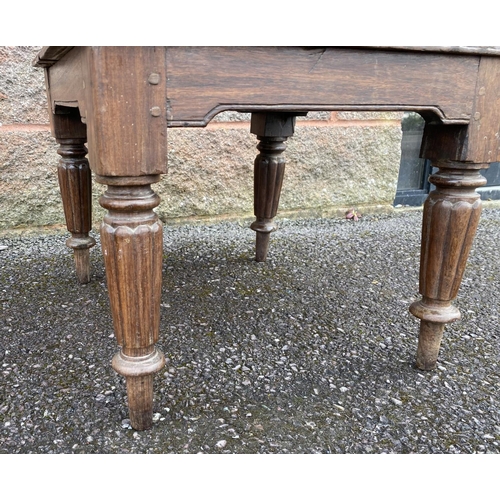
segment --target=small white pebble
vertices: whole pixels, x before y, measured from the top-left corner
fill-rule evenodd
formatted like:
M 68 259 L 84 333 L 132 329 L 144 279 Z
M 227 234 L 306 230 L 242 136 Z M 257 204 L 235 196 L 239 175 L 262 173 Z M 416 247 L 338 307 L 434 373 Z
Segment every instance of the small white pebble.
M 121 424 L 122 428 L 124 428 L 131 429 L 130 420 L 128 419 L 124 419 Z
M 226 446 L 227 442 L 226 440 L 221 440 L 217 442 L 215 446 L 220 449 L 224 448 Z

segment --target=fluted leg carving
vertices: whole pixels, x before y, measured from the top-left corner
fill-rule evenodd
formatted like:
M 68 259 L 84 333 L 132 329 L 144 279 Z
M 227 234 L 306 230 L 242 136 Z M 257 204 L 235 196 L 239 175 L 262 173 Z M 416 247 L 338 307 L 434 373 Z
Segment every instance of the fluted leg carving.
M 162 224 L 153 210 L 159 203 L 160 199 L 151 189 L 150 184 L 159 180 L 159 176 L 149 176 L 142 178 L 108 178 L 98 177 L 99 182 L 108 184 L 108 189 L 100 199 L 100 204 L 108 210 L 101 227 L 101 238 L 114 326 L 117 341 L 121 348 L 112 361 L 112 367 L 126 378 L 130 419 L 132 427 L 140 431 L 152 427 L 153 393 L 153 375 L 165 365 L 164 355 L 154 346 L 159 336 L 159 327 L 163 249 Z
M 430 181 L 436 186 L 436 190 L 430 193 L 424 205 L 422 233 L 419 291 L 422 296 L 421 300 L 414 303 L 410 306 L 411 313 L 421 320 L 416 366 L 424 370 L 433 369 L 436 365 L 445 324 L 460 319 L 460 312 L 451 304 L 457 295 L 479 220 L 481 211 L 481 202 L 479 194 L 474 190 L 487 182 L 478 171 L 489 166 L 484 164 L 468 164 L 460 162 L 440 161 L 434 165 L 439 168 L 438 172 L 430 177 Z
M 271 232 L 277 230 L 273 220 L 277 213 L 278 206 L 285 168 L 285 159 L 282 153 L 286 148 L 283 138 L 274 138 L 262 139 L 257 147 L 261 152 L 257 157 L 254 164 L 254 213 L 257 219 L 252 223 L 251 227 L 256 233 L 256 261 L 261 262 L 266 260 Z
M 266 260 L 271 232 L 277 229 L 273 220 L 277 212 L 285 168 L 285 158 L 283 154 L 286 148 L 285 141 L 294 133 L 295 116 L 285 113 L 253 113 L 251 124 L 251 132 L 257 135 L 259 142 L 257 149 L 261 152 L 257 156 L 254 163 L 254 213 L 256 217 L 256 221 L 252 223 L 251 227 L 256 233 L 256 261 L 261 262 Z
M 58 139 L 60 145 L 58 152 L 61 157 L 59 162 L 58 177 L 67 227 L 72 236 L 67 240 L 66 245 L 73 249 L 77 276 L 80 283 L 86 283 L 90 281 L 89 249 L 95 245 L 95 240 L 90 236 L 92 212 L 91 185 L 91 173 L 86 155 L 87 151 L 82 137 L 78 139 Z

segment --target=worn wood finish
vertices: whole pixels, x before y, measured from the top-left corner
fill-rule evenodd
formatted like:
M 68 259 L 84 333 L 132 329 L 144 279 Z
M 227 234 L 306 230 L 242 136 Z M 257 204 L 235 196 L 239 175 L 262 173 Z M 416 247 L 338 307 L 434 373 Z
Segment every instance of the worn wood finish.
M 95 239 L 88 235 L 92 227 L 92 199 L 91 172 L 87 158 L 86 138 L 86 128 L 82 123 L 76 109 L 64 115 L 58 115 L 53 118 L 56 139 L 59 143 L 58 153 L 61 157 L 58 168 L 58 178 L 67 228 L 72 235 L 65 244 L 73 249 L 77 276 L 80 283 L 88 283 L 90 279 L 90 264 L 89 249 L 95 245 Z
M 257 219 L 250 227 L 256 232 L 256 261 L 264 262 L 267 257 L 270 235 L 277 228 L 273 221 L 277 213 L 285 168 L 285 158 L 283 154 L 286 148 L 285 141 L 294 134 L 295 116 L 287 113 L 252 113 L 250 133 L 256 134 L 259 141 L 257 148 L 260 152 L 257 156 L 254 163 L 254 213 Z
M 277 208 L 284 169 L 284 141 L 292 133 L 274 130 L 280 124 L 292 125 L 291 115 L 317 110 L 418 111 L 426 120 L 421 156 L 431 159 L 440 171 L 430 179 L 437 187 L 424 206 L 420 290 L 423 299 L 411 305 L 411 311 L 421 322 L 416 366 L 428 370 L 435 366 L 445 323 L 458 319 L 461 313 L 451 304 L 457 293 L 480 214 L 480 200 L 474 189 L 484 183 L 478 171 L 489 163 L 500 160 L 500 47 L 308 47 L 50 47 L 42 49 L 35 64 L 45 69 L 52 132 L 60 144 L 62 189 L 72 229 L 80 231 L 86 219 L 74 206 L 86 204 L 88 171 L 83 144 L 87 136 L 90 164 L 99 181 L 109 186 L 100 203 L 109 210 L 100 229 L 115 331 L 121 349 L 112 361 L 115 369 L 126 377 L 132 427 L 143 429 L 152 426 L 153 374 L 163 366 L 164 358 L 154 345 L 158 341 L 162 250 L 161 224 L 153 210 L 160 201 L 149 187 L 166 171 L 167 149 L 167 127 L 204 127 L 216 113 L 226 110 L 252 112 L 252 132 L 258 135 L 260 154 L 255 161 L 255 205 L 258 260 L 265 260 L 269 233 Z
M 50 61 L 42 60 L 46 68 L 46 82 L 52 114 L 65 113 L 67 108 L 78 107 L 83 122 L 88 124 L 88 142 L 90 163 L 95 174 L 106 176 L 123 175 L 129 176 L 166 174 L 167 145 L 166 141 L 167 127 L 167 107 L 165 53 L 165 47 L 76 47 L 69 51 L 61 51 L 62 55 L 56 64 L 49 65 Z M 118 132 L 121 141 L 115 141 Z
M 146 175 L 166 172 L 166 127 L 171 126 L 205 126 L 216 113 L 229 109 L 251 112 L 267 111 L 300 112 L 316 110 L 409 110 L 419 112 L 427 121 L 422 154 L 431 159 L 448 159 L 478 163 L 500 161 L 500 138 L 496 116 L 500 101 L 499 48 L 450 47 L 439 50 L 434 47 L 397 48 L 337 47 L 94 47 L 52 48 L 43 50 L 35 63 L 46 68 L 50 105 L 55 114 L 62 107 L 78 107 L 83 121 L 89 122 L 89 152 L 93 170 L 100 175 Z M 114 151 L 114 135 L 119 121 L 124 142 L 134 148 L 134 154 L 123 158 L 119 168 L 113 160 L 121 151 Z
M 101 226 L 101 238 L 111 307 L 116 338 L 121 348 L 113 360 L 112 365 L 115 370 L 126 377 L 128 400 L 131 424 L 135 429 L 144 430 L 152 426 L 153 374 L 165 365 L 164 355 L 154 346 L 159 336 L 159 325 L 163 248 L 162 224 L 153 210 L 159 203 L 160 199 L 152 190 L 150 184 L 159 181 L 157 176 L 131 178 L 97 177 L 98 182 L 108 185 L 108 189 L 100 199 L 100 205 L 108 210 Z
M 167 108 L 165 54 L 165 47 L 93 47 L 88 53 L 92 90 L 91 96 L 92 100 L 87 113 L 87 122 L 92 124 L 89 128 L 89 148 L 92 147 L 90 158 L 93 170 L 99 175 L 108 176 L 134 176 L 153 175 L 166 173 L 167 159 Z M 118 132 L 120 140 L 115 140 Z
M 74 48 L 73 46 L 47 46 L 49 47 L 44 47 L 40 50 L 35 59 L 34 64 L 35 66 L 44 67 L 49 67 L 60 61 L 63 56 Z
M 447 161 L 441 161 L 434 164 L 440 169 L 428 179 L 436 186 L 436 190 L 430 193 L 424 205 L 422 233 L 419 293 L 423 296 L 422 300 L 412 304 L 410 310 L 416 317 L 421 319 L 421 325 L 416 364 L 418 368 L 428 370 L 435 367 L 445 324 L 460 319 L 460 312 L 451 304 L 452 300 L 456 298 L 477 227 L 481 211 L 481 199 L 475 189 L 487 183 L 485 178 L 478 171 L 489 166 L 484 164 L 469 164 Z
M 500 161 L 500 138 L 499 127 L 500 91 L 500 66 L 498 57 L 481 57 L 479 66 L 470 122 L 468 126 L 445 126 L 441 124 L 426 123 L 423 138 L 421 156 L 433 160 L 446 159 L 466 162 L 485 163 Z
M 173 47 L 167 51 L 167 63 L 169 74 L 169 119 L 172 125 L 183 126 L 206 123 L 215 113 L 227 109 L 239 109 L 243 111 L 257 111 L 265 107 L 271 107 L 277 111 L 304 111 L 334 109 L 372 110 L 411 109 L 434 115 L 443 122 L 467 123 L 470 118 L 479 61 L 477 57 L 464 55 L 460 57 L 423 52 L 397 52 L 386 50 L 373 51 L 353 48 L 331 47 L 301 48 L 295 47 Z

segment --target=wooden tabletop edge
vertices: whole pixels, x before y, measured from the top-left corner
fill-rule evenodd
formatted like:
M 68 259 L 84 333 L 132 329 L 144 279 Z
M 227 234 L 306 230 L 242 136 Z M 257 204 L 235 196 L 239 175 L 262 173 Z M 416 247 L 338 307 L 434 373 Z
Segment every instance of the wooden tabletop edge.
M 32 64 L 36 67 L 50 67 L 58 61 L 74 47 L 72 46 L 45 46 L 39 51 Z

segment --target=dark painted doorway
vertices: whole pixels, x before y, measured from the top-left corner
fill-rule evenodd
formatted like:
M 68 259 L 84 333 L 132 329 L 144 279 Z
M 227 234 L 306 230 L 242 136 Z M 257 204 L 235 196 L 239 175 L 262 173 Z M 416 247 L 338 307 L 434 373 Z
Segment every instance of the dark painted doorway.
M 424 125 L 425 123 L 422 117 L 416 113 L 405 113 L 402 122 L 402 131 L 401 158 L 397 189 L 394 205 L 417 206 L 422 205 L 432 187 L 428 181 L 432 168 L 429 161 L 419 157 Z M 500 200 L 500 163 L 492 163 L 489 169 L 480 172 L 487 180 L 487 185 L 477 190 L 483 200 Z

